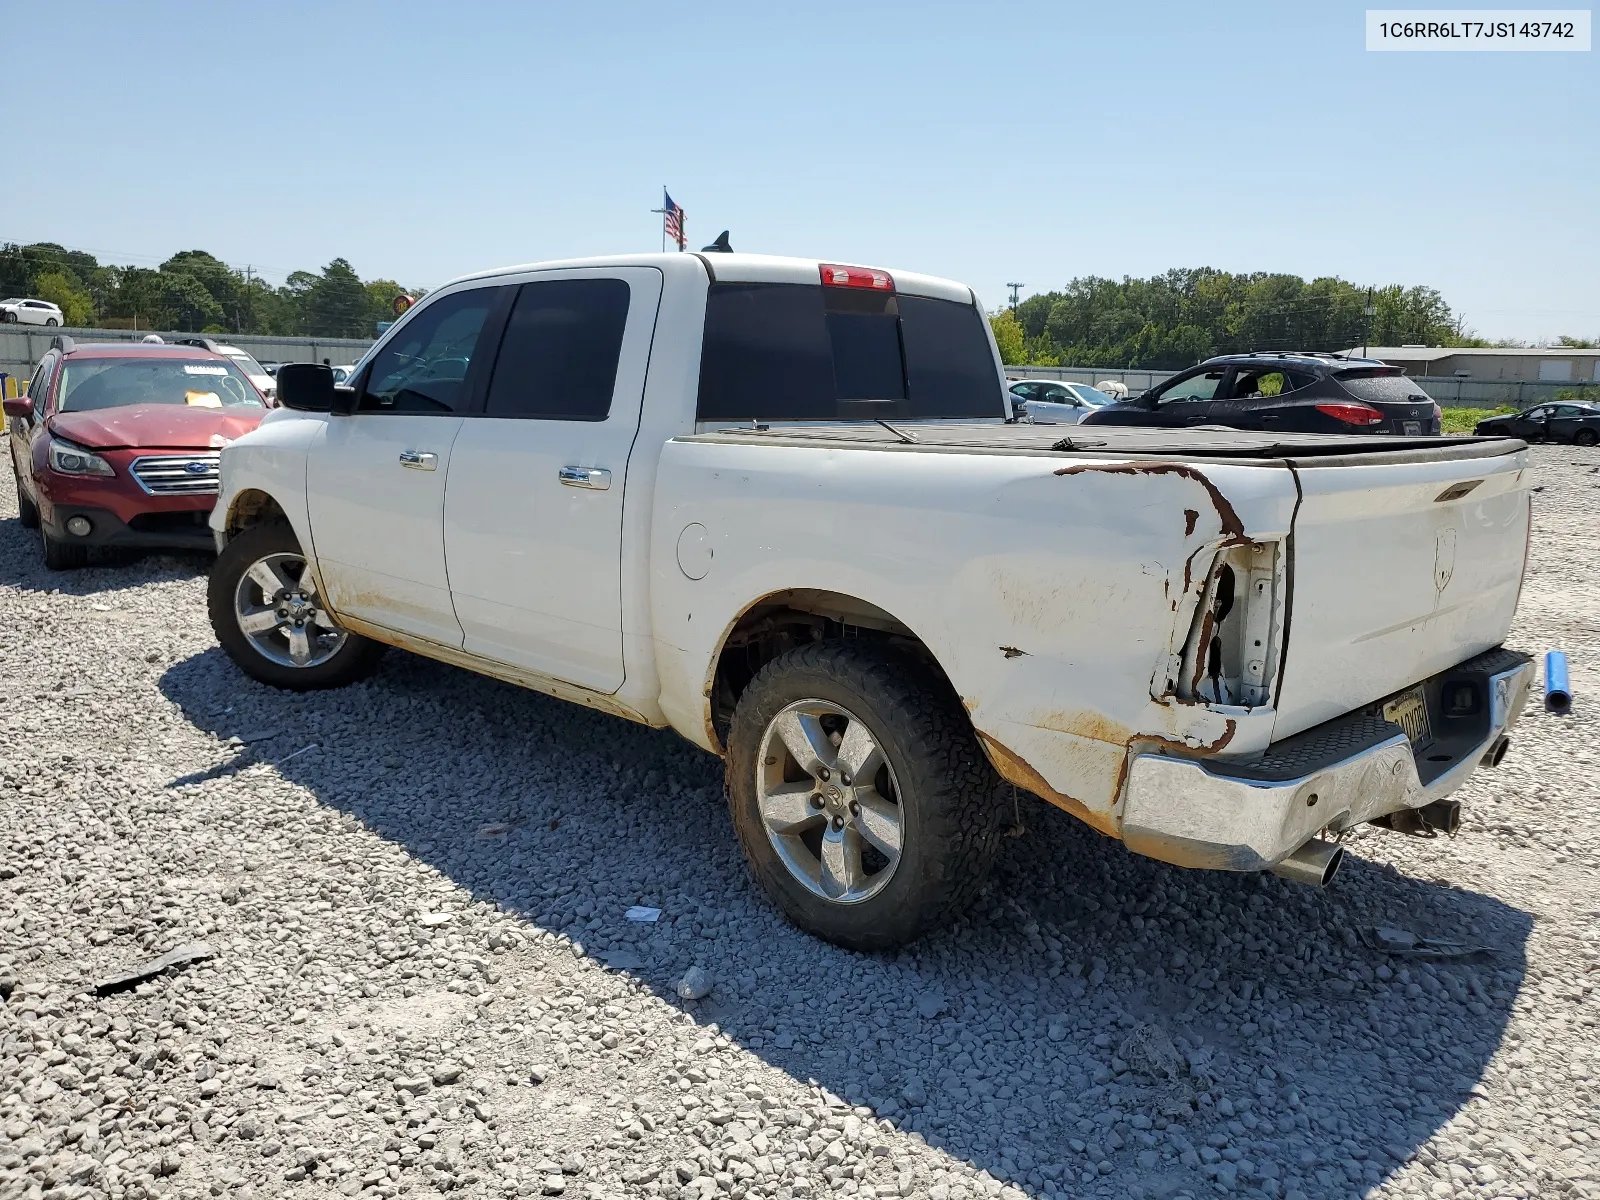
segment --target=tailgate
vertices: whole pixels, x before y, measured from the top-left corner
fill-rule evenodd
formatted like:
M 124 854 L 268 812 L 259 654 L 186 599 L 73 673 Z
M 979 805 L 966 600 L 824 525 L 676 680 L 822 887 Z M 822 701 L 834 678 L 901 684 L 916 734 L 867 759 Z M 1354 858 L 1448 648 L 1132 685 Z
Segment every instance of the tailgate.
M 1293 526 L 1291 609 L 1273 737 L 1276 741 L 1389 695 L 1504 641 L 1519 594 L 1530 527 L 1526 449 L 1500 455 L 1411 462 L 1406 454 L 1327 466 L 1305 459 L 1293 461 L 1302 495 Z

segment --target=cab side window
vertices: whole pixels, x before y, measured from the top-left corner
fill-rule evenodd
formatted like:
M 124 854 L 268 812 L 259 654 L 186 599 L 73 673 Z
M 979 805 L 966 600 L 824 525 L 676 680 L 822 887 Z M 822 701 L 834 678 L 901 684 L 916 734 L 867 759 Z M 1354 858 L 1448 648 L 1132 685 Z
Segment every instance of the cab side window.
M 591 278 L 543 281 L 523 284 L 510 314 L 487 394 L 486 416 L 579 421 L 604 421 L 609 414 L 629 307 L 630 287 L 623 279 Z
M 468 399 L 466 379 L 480 334 L 500 289 L 479 287 L 440 298 L 421 307 L 375 357 L 367 374 L 367 383 L 358 408 L 362 412 L 444 415 L 461 411 Z

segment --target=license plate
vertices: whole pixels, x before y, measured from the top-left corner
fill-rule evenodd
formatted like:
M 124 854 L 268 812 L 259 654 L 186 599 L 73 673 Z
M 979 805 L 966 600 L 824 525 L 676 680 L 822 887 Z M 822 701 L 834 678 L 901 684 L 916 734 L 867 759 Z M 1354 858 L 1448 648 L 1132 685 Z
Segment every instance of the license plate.
M 1403 434 L 1407 436 L 1421 436 L 1421 423 L 1417 421 L 1406 421 L 1402 423 L 1403 427 Z
M 1421 687 L 1416 687 L 1387 702 L 1382 711 L 1384 718 L 1402 728 L 1413 746 L 1426 742 L 1431 736 L 1425 695 Z

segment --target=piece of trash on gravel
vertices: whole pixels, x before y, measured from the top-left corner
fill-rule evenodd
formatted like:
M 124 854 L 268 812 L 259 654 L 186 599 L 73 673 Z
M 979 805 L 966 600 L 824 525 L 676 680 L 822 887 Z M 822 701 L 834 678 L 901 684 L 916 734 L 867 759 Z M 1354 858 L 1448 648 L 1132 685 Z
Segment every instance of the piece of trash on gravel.
M 686 1000 L 698 1000 L 709 994 L 713 987 L 713 980 L 710 973 L 696 964 L 688 969 L 677 985 L 677 995 Z
M 1396 955 L 1432 959 L 1457 959 L 1492 954 L 1492 948 L 1448 941 L 1424 939 L 1409 931 L 1391 927 L 1368 927 L 1360 930 L 1360 936 L 1369 948 Z
M 420 915 L 417 919 L 418 924 L 429 928 L 438 926 L 448 923 L 454 918 L 451 913 L 429 912 Z
M 230 746 L 240 746 L 273 739 L 280 735 L 280 731 L 275 729 L 265 729 L 261 730 L 250 731 L 229 737 L 224 744 Z
M 210 944 L 203 942 L 184 943 L 163 955 L 140 964 L 124 972 L 96 981 L 95 986 L 96 995 L 105 996 L 128 989 L 141 982 L 176 966 L 212 958 L 216 952 Z
M 643 968 L 643 963 L 639 956 L 631 951 L 623 949 L 600 951 L 596 956 L 607 969 L 620 971 L 637 970 Z
M 630 922 L 639 923 L 654 923 L 658 921 L 661 915 L 662 909 L 637 905 L 629 908 L 625 914 L 625 919 Z
M 484 824 L 477 830 L 476 837 L 480 840 L 485 840 L 506 834 L 510 829 L 510 825 L 503 822 Z

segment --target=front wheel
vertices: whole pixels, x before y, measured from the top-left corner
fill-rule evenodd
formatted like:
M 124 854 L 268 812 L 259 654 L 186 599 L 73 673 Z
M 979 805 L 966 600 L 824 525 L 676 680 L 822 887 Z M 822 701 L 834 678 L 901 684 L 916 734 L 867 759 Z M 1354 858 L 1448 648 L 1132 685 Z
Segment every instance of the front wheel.
M 64 542 L 52 537 L 38 520 L 38 512 L 34 510 L 35 523 L 39 525 L 44 562 L 47 569 L 54 571 L 76 570 L 85 567 L 88 563 L 89 554 L 88 547 L 83 544 Z
M 1581 428 L 1574 432 L 1573 439 L 1575 444 L 1585 446 L 1594 446 L 1600 442 L 1600 432 L 1586 428 Z
M 739 699 L 729 738 L 727 789 L 732 819 L 753 874 L 773 902 L 800 928 L 831 942 L 864 952 L 903 945 L 959 913 L 983 884 L 997 849 L 1002 821 L 997 780 L 949 683 L 918 660 L 887 645 L 821 642 L 790 651 L 764 666 Z
M 239 669 L 258 681 L 289 690 L 310 690 L 342 686 L 371 674 L 385 646 L 341 628 L 324 607 L 314 579 L 293 531 L 287 524 L 269 523 L 248 528 L 229 542 L 215 562 L 208 581 L 208 612 L 217 639 Z
M 16 489 L 17 501 L 20 524 L 25 528 L 30 529 L 38 528 L 40 524 L 40 513 L 36 504 L 26 493 L 21 482 L 20 475 L 14 474 L 14 481 Z

